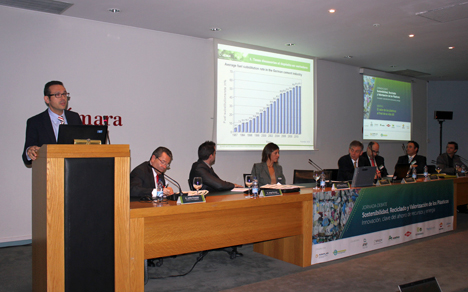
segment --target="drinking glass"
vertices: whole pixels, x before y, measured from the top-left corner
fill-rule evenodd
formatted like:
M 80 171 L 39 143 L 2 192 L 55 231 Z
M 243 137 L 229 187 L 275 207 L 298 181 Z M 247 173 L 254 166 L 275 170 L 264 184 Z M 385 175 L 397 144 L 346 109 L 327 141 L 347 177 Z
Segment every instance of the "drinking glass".
M 314 178 L 316 182 L 316 185 L 314 189 L 318 189 L 316 190 L 321 189 L 318 186 L 318 180 L 320 179 L 321 173 L 322 172 L 316 171 L 313 174 Z
M 248 192 L 248 197 L 250 197 L 251 191 L 251 187 L 253 183 L 253 179 L 252 175 L 246 175 L 245 178 L 245 184 L 248 188 L 249 189 Z
M 194 177 L 193 181 L 193 185 L 194 189 L 198 190 L 197 191 L 197 196 L 199 192 L 199 191 L 202 187 L 203 184 L 202 179 L 201 177 Z

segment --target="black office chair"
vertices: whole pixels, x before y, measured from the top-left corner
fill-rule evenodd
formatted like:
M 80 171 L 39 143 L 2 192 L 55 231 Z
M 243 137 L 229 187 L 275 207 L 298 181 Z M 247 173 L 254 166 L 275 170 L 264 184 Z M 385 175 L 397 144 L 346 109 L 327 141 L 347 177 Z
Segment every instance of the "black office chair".
M 308 183 L 315 183 L 314 174 L 315 171 L 311 170 L 296 170 L 295 168 L 293 178 L 293 184 Z
M 328 180 L 337 181 L 338 171 L 338 169 L 324 169 L 326 176 L 326 180 Z
M 247 188 L 246 184 L 245 179 L 247 175 L 252 175 L 250 174 L 244 174 L 246 173 L 243 174 L 244 186 Z

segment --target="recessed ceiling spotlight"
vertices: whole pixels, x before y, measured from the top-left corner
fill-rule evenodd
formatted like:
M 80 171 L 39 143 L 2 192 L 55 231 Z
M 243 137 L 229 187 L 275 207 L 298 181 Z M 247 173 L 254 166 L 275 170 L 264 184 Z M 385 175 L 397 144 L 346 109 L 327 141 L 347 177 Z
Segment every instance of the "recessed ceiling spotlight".
M 407 35 L 411 38 L 412 38 L 416 35 L 412 34 Z
M 350 59 L 354 57 L 350 55 L 347 56 L 344 56 L 344 58 Z
M 379 27 L 381 25 L 378 23 L 374 23 L 373 26 L 375 27 Z
M 451 46 L 447 48 L 450 50 L 455 49 L 453 48 L 455 47 Z
M 215 32 L 221 31 L 221 28 L 214 27 L 214 28 L 209 29 L 214 32 Z
M 396 68 L 398 66 L 394 65 L 390 65 L 391 68 Z
M 116 8 L 112 8 L 108 9 L 109 12 L 114 13 L 119 13 L 122 11 L 120 9 Z
M 284 45 L 289 46 L 295 46 L 295 44 L 293 43 L 287 43 Z
M 329 9 L 329 11 L 328 9 L 329 13 L 334 13 L 337 11 L 334 9 Z

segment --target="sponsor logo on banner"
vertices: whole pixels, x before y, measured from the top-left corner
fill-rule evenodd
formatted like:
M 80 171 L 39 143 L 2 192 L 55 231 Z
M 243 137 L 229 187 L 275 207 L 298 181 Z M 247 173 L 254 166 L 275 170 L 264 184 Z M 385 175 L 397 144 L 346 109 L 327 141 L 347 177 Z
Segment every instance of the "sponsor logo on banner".
M 330 252 L 326 252 L 324 253 L 316 254 L 315 257 L 320 259 L 328 257 L 329 253 Z
M 333 253 L 336 257 L 337 255 L 346 253 L 346 249 L 341 250 L 337 250 L 335 249 Z
M 382 244 L 383 240 L 384 239 L 377 239 L 375 240 L 374 241 L 374 245 L 377 245 Z
M 423 229 L 423 228 L 418 226 L 417 228 L 416 226 L 416 234 L 414 235 L 423 235 L 424 234 Z
M 409 231 L 408 230 L 405 234 L 406 237 L 409 237 L 412 233 Z
M 368 246 L 368 244 L 366 238 L 364 238 L 363 241 L 362 247 L 365 248 L 369 247 Z
M 426 228 L 427 231 L 435 230 L 435 226 L 430 227 Z
M 447 228 L 450 228 L 451 226 L 451 222 L 447 222 L 446 225 Z
M 388 239 L 390 241 L 395 240 L 400 238 L 400 236 L 393 236 L 392 238 L 391 234 Z
M 439 225 L 439 230 L 443 230 L 444 228 L 443 224 L 441 221 Z

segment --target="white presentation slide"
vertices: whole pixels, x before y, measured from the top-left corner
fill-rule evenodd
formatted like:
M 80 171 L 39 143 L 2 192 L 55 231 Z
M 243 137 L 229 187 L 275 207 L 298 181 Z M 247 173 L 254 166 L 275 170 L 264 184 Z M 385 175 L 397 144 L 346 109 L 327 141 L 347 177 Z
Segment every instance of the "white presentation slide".
M 368 140 L 375 140 L 406 141 L 411 140 L 411 130 L 412 96 L 411 83 L 383 78 L 363 75 L 363 94 L 364 100 L 363 123 L 363 139 Z
M 222 44 L 218 44 L 217 52 L 217 97 L 216 136 L 217 150 L 261 150 L 267 143 L 272 142 L 278 145 L 281 150 L 314 150 L 314 60 L 285 54 L 281 54 Z

